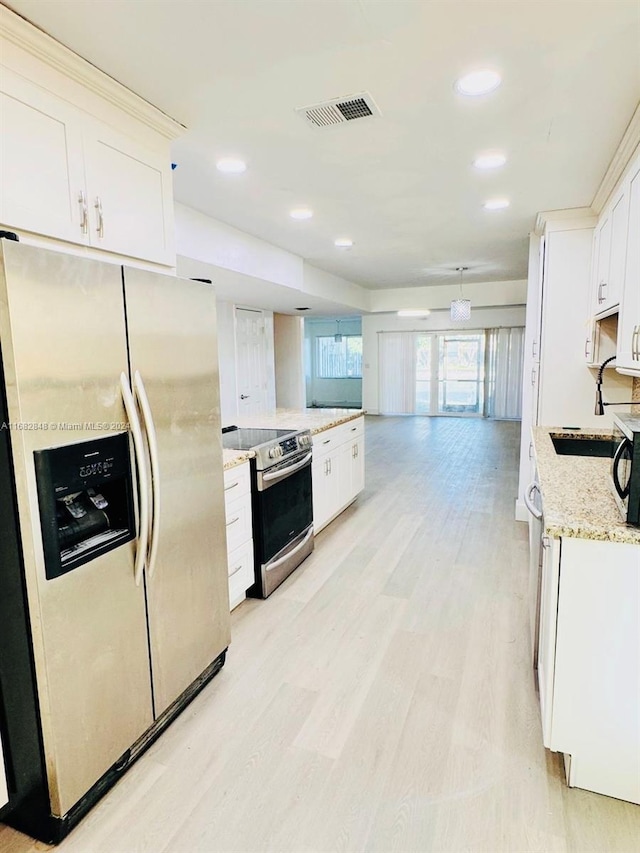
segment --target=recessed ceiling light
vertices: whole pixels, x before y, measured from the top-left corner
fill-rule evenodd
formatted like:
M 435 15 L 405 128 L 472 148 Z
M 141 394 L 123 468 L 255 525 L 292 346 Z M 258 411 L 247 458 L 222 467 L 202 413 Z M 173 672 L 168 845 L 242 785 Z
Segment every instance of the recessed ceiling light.
M 498 198 L 494 199 L 490 199 L 483 204 L 484 209 L 492 211 L 505 209 L 505 208 L 509 207 L 510 203 L 508 199 L 504 198 Z
M 506 156 L 501 153 L 496 152 L 492 153 L 488 153 L 480 155 L 474 160 L 473 164 L 476 168 L 485 170 L 486 169 L 492 169 L 497 168 L 505 164 L 506 160 Z
M 350 238 L 344 237 L 342 238 L 338 238 L 334 241 L 334 245 L 339 248 L 351 248 L 353 245 L 353 240 Z
M 480 69 L 467 74 L 457 80 L 455 85 L 456 91 L 463 95 L 473 97 L 487 94 L 495 90 L 501 84 L 501 77 L 499 73 L 491 69 Z
M 246 171 L 247 166 L 245 162 L 237 158 L 223 158 L 217 161 L 216 166 L 219 171 L 226 174 L 240 174 Z
M 424 310 L 405 309 L 397 311 L 397 316 L 402 317 L 424 317 L 428 316 L 431 312 L 427 309 Z
M 299 220 L 306 220 L 312 218 L 314 212 L 309 208 L 301 207 L 292 209 L 289 214 L 292 219 Z

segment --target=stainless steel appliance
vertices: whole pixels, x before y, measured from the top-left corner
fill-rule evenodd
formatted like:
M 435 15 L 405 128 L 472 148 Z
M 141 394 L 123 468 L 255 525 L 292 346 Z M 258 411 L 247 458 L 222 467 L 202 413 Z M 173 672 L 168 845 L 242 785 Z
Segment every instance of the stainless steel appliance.
M 312 552 L 314 545 L 311 474 L 312 440 L 310 430 L 295 431 L 268 429 L 249 429 L 230 427 L 223 432 L 223 447 L 233 449 L 255 451 L 255 457 L 251 461 L 255 584 L 247 591 L 248 595 L 265 598 Z
M 636 526 L 640 525 L 640 416 L 629 414 L 615 414 L 613 421 L 613 431 L 615 446 L 611 472 L 613 493 L 623 518 L 627 523 Z
M 230 638 L 217 365 L 215 295 L 210 285 L 0 241 L 0 690 L 0 723 L 7 755 L 10 801 L 0 818 L 45 841 L 59 841 L 222 665 Z

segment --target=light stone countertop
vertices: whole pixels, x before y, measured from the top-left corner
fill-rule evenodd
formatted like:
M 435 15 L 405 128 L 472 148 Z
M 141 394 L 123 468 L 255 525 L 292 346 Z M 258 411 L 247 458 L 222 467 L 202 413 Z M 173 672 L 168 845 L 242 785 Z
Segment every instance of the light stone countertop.
M 321 409 L 286 409 L 282 408 L 266 414 L 253 416 L 248 418 L 239 418 L 233 423 L 240 427 L 253 428 L 292 429 L 290 430 L 310 429 L 311 433 L 315 434 L 355 419 L 364 415 L 365 410 L 335 408 Z M 256 455 L 253 451 L 241 451 L 230 449 L 223 449 L 223 469 L 227 470 L 242 464 Z
M 640 545 L 640 529 L 624 523 L 610 487 L 610 459 L 604 458 L 557 455 L 550 435 L 565 435 L 580 438 L 611 438 L 611 430 L 590 428 L 578 431 L 549 427 L 533 427 L 532 432 L 534 449 L 543 504 L 545 533 L 552 537 L 569 537 L 635 544 Z
M 288 409 L 282 408 L 267 414 L 244 417 L 239 417 L 234 423 L 240 427 L 285 429 L 289 428 L 293 430 L 310 429 L 311 433 L 315 434 L 363 416 L 366 411 L 359 409 L 329 408 Z
M 255 455 L 253 451 L 240 451 L 232 449 L 227 449 L 223 448 L 223 469 L 228 470 L 244 463 Z

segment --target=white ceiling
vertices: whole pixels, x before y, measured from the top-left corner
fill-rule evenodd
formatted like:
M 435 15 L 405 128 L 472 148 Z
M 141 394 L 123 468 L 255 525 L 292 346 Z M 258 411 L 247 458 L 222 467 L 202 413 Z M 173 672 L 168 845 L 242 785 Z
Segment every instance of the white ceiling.
M 370 288 L 435 285 L 457 281 L 454 266 L 469 266 L 464 282 L 518 279 L 526 276 L 527 236 L 537 211 L 589 205 L 640 97 L 640 3 L 636 0 L 320 0 L 176 0 L 172 2 L 110 0 L 11 0 L 9 5 L 94 64 L 186 125 L 189 131 L 175 145 L 175 196 L 179 201 L 310 260 L 313 264 Z M 371 92 L 383 115 L 319 131 L 309 128 L 293 110 L 297 107 L 365 90 Z M 453 84 L 460 73 L 487 64 L 503 74 L 503 85 L 490 96 L 469 101 L 454 93 Z M 491 173 L 478 173 L 470 164 L 479 151 L 502 148 L 509 157 L 506 167 Z M 215 160 L 233 154 L 247 159 L 248 171 L 242 176 L 223 176 L 215 170 Z M 511 198 L 511 208 L 494 214 L 482 210 L 483 201 L 498 194 Z M 308 222 L 293 222 L 287 215 L 291 206 L 311 205 L 316 215 Z M 335 249 L 333 239 L 351 235 L 356 245 L 349 251 Z

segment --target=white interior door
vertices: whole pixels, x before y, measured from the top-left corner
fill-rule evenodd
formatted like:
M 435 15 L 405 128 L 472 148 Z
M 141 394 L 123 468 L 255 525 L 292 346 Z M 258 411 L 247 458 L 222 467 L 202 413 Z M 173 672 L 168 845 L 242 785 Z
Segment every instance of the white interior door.
M 264 313 L 260 310 L 236 308 L 235 314 L 236 334 L 236 349 L 238 412 L 240 416 L 249 416 L 264 413 L 267 408 L 267 345 Z

